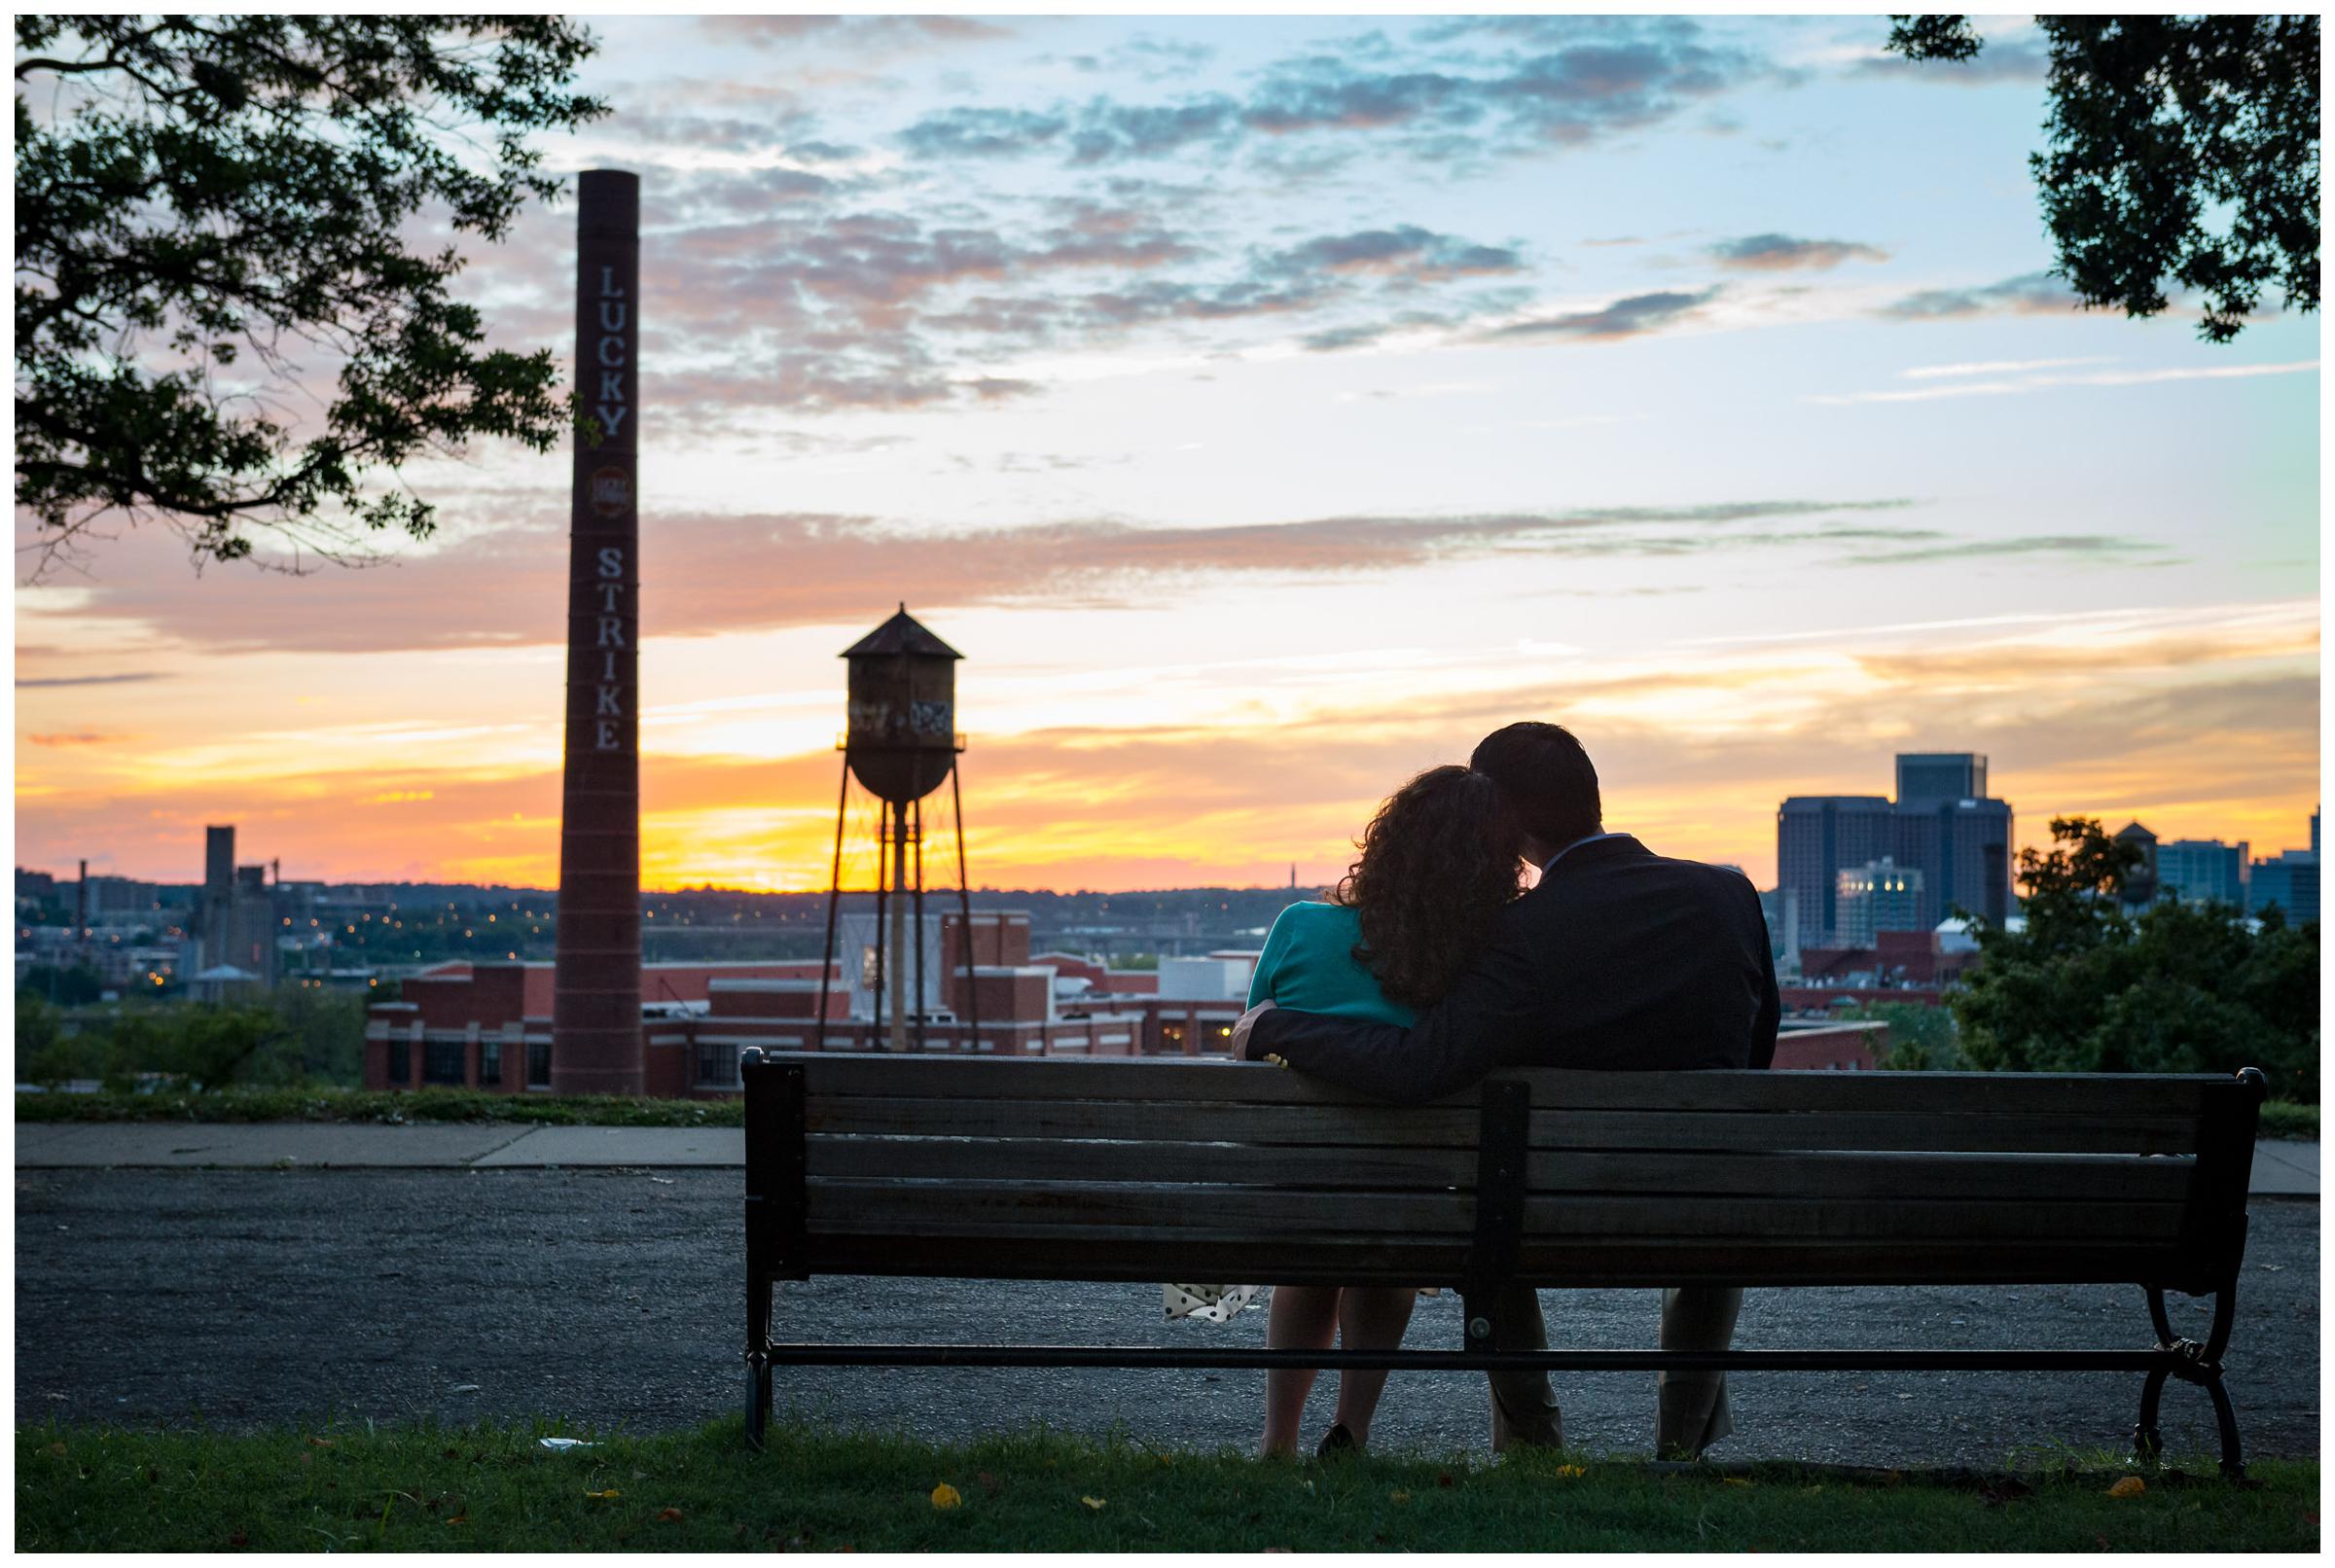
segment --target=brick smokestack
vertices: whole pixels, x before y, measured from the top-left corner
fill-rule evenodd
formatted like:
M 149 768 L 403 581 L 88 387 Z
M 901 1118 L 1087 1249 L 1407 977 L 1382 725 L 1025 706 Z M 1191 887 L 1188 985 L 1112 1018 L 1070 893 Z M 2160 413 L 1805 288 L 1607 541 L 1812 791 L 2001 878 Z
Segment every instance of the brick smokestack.
M 576 383 L 585 414 L 597 424 L 578 435 L 573 474 L 564 766 L 551 1086 L 555 1093 L 641 1093 L 645 1082 L 640 1006 L 637 668 L 638 176 L 625 171 L 591 170 L 579 179 Z

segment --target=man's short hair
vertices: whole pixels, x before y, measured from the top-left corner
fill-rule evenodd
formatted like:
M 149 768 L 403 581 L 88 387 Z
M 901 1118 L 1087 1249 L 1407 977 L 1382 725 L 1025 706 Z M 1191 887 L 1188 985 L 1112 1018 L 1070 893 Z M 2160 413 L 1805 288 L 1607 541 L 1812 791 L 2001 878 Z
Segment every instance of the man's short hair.
M 1571 733 L 1556 724 L 1527 721 L 1509 725 L 1483 738 L 1472 755 L 1470 766 L 1492 777 L 1526 832 L 1553 847 L 1562 847 L 1601 831 L 1601 802 L 1596 770 L 1583 747 Z

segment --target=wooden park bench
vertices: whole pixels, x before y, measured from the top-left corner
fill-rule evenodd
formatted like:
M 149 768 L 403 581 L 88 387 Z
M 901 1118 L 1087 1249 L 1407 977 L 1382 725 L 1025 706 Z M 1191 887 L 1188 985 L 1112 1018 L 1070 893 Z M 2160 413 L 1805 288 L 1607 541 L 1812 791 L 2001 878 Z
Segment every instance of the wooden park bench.
M 2240 1432 L 2221 1374 L 2246 1230 L 2246 1197 L 2263 1077 L 1793 1072 L 1510 1072 L 1429 1107 L 1391 1108 L 1264 1064 L 1151 1059 L 1082 1060 L 747 1052 L 745 1060 L 748 1439 L 763 1442 L 776 1367 L 800 1366 L 1657 1370 L 2118 1371 L 2143 1374 L 2135 1456 L 2157 1459 L 2159 1399 L 2169 1377 L 2203 1386 L 2217 1413 L 2224 1473 L 2243 1476 Z M 1321 1351 L 1206 1347 L 780 1343 L 771 1337 L 773 1282 L 817 1274 L 1139 1282 L 1438 1284 L 1460 1292 L 1465 1344 L 1448 1350 Z M 1491 1303 L 1508 1281 L 1547 1287 L 2138 1284 L 2157 1340 L 2150 1349 L 1517 1350 Z M 2165 1293 L 2216 1298 L 2203 1343 L 2174 1335 Z

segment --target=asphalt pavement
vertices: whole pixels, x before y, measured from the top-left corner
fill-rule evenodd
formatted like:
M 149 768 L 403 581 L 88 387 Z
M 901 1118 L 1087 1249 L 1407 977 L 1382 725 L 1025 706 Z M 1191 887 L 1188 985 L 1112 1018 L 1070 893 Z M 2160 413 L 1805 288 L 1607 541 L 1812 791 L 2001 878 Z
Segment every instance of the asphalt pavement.
M 680 1130 L 656 1163 L 610 1129 L 181 1127 L 18 1128 L 16 1353 L 18 1417 L 247 1426 L 341 1418 L 553 1418 L 594 1430 L 688 1427 L 739 1408 L 743 1391 L 738 1175 L 719 1161 L 725 1134 Z M 2117 1445 L 2129 1436 L 2139 1379 L 2124 1373 L 1770 1373 L 1736 1374 L 1737 1432 L 1713 1456 L 1882 1464 L 1994 1464 L 2059 1445 Z M 1254 1443 L 1263 1374 L 1232 1372 L 836 1369 L 782 1372 L 780 1402 L 819 1420 L 955 1440 L 1035 1424 L 1200 1448 Z M 1162 1321 L 1159 1292 L 1144 1287 L 827 1278 L 780 1288 L 778 1333 L 789 1338 L 1261 1345 L 1262 1311 L 1224 1326 Z M 2144 1347 L 2152 1338 L 2137 1287 L 1754 1290 L 1738 1330 L 1742 1347 Z M 2250 1456 L 2318 1452 L 2318 1203 L 2266 1196 L 2255 1199 L 2236 1334 L 2225 1361 Z M 1396 1372 L 1372 1445 L 1441 1453 L 1487 1448 L 1484 1388 L 1472 1374 Z M 1567 1437 L 1592 1451 L 1646 1452 L 1652 1441 L 1652 1377 L 1642 1373 L 1561 1376 Z M 1552 1336 L 1580 1346 L 1650 1346 L 1657 1305 L 1650 1291 L 1547 1292 Z M 2176 1384 L 2167 1392 L 2163 1427 L 2173 1452 L 2210 1452 L 2214 1428 L 2204 1395 Z M 1450 1296 L 1421 1301 L 1408 1344 L 1455 1345 L 1457 1304 Z M 2202 1336 L 2207 1303 L 2175 1299 L 2175 1328 Z M 1327 1376 L 1307 1422 L 1309 1439 L 1328 1423 Z M 512 1162 L 532 1140 L 558 1160 Z M 315 1131 L 369 1136 L 303 1142 Z

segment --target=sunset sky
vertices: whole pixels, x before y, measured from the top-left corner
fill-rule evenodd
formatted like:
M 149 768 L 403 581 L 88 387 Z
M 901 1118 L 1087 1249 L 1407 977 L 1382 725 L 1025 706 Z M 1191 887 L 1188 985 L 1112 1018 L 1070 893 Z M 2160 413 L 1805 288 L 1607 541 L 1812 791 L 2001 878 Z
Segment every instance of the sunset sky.
M 2140 819 L 2161 836 L 2250 838 L 2258 856 L 2304 844 L 2319 790 L 2319 319 L 2266 313 L 2227 347 L 2200 342 L 2188 303 L 2146 323 L 2070 308 L 2027 172 L 2045 109 L 2037 35 L 2003 18 L 1975 65 L 1909 66 L 1881 55 L 1886 18 L 858 18 L 594 19 L 603 47 L 584 79 L 616 112 L 547 152 L 555 168 L 629 167 L 643 176 L 641 483 L 644 882 L 802 889 L 826 885 L 844 713 L 842 651 L 900 602 L 958 649 L 965 805 L 976 885 L 1110 889 L 1331 878 L 1382 797 L 1510 719 L 1565 723 L 1599 766 L 1610 828 L 1773 881 L 1776 802 L 1797 793 L 1888 793 L 1895 750 L 1980 750 L 2028 844 L 2061 812 Z M 285 878 L 557 882 L 568 455 L 485 447 L 408 474 L 441 508 L 441 534 L 364 570 L 194 572 L 165 528 L 126 531 L 16 591 L 17 864 L 198 880 L 205 823 L 237 823 L 243 860 L 280 859 Z M 573 201 L 531 217 L 466 275 L 503 343 L 572 351 Z

